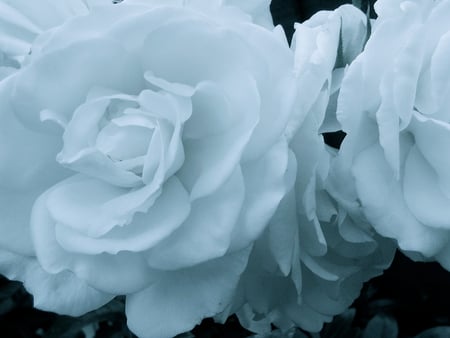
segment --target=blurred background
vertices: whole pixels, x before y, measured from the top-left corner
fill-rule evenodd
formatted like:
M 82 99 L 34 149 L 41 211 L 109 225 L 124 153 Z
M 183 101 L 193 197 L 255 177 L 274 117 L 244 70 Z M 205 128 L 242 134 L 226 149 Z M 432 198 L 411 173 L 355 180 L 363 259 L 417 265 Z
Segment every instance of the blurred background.
M 313 334 L 294 329 L 287 333 L 281 333 L 276 330 L 270 335 L 253 337 L 258 338 L 394 338 L 450 338 L 450 273 L 441 268 L 438 263 L 417 263 L 410 260 L 401 253 L 397 253 L 393 264 L 383 275 L 366 283 L 359 297 L 350 309 L 325 326 L 321 332 Z M 0 338 L 33 338 L 37 337 L 56 338 L 109 338 L 136 337 L 127 330 L 124 312 L 124 301 L 119 297 L 106 306 L 80 318 L 74 318 L 37 310 L 32 308 L 32 298 L 23 288 L 21 283 L 8 281 L 0 276 Z M 271 9 L 275 23 L 283 26 L 289 38 L 293 35 L 293 23 L 304 21 L 320 10 L 332 10 L 343 4 L 353 2 L 340 0 L 273 0 Z M 216 324 L 210 319 L 205 320 L 191 332 L 179 336 L 176 338 L 241 338 L 253 335 L 241 327 L 235 317 L 231 317 L 224 325 Z M 343 134 L 332 134 L 325 137 L 328 144 L 337 148 L 342 140 Z M 354 3 L 365 9 L 371 6 L 370 16 L 375 17 L 373 1 L 359 0 Z

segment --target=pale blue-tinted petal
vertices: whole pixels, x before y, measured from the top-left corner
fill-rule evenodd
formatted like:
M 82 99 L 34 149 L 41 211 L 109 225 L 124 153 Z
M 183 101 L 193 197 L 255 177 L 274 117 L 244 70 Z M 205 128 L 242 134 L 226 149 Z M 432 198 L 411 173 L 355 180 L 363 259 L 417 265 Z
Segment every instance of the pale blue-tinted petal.
M 117 43 L 111 40 L 92 38 L 88 40 L 80 41 L 63 48 L 42 55 L 29 65 L 21 70 L 18 74 L 12 98 L 15 111 L 22 121 L 37 130 L 41 129 L 40 114 L 42 110 L 49 110 L 60 116 L 60 120 L 68 122 L 75 110 L 85 99 L 90 89 L 94 87 L 108 87 L 123 93 L 136 93 L 143 85 L 143 80 L 137 61 Z M 37 82 L 40 86 L 34 86 Z M 60 79 L 71 79 L 66 81 Z M 116 55 L 112 59 L 111 55 Z
M 187 267 L 223 256 L 230 246 L 232 232 L 236 225 L 243 203 L 245 191 L 245 186 L 240 168 L 237 168 L 226 182 L 212 194 L 204 198 L 197 199 L 191 203 L 191 213 L 184 223 L 173 234 L 150 250 L 147 254 L 147 260 L 152 267 L 164 270 L 173 270 Z
M 232 235 L 232 250 L 246 247 L 257 238 L 267 226 L 270 219 L 275 212 L 281 200 L 292 187 L 294 181 L 297 168 L 297 164 L 294 156 L 287 148 L 286 140 L 282 139 L 276 144 L 271 147 L 264 156 L 255 161 L 246 163 L 242 168 L 245 182 L 246 196 L 240 217 Z
M 101 292 L 97 290 L 78 278 L 71 271 L 63 271 L 59 273 L 53 274 L 46 272 L 39 264 L 36 258 L 28 256 L 21 256 L 1 250 L 0 253 L 0 273 L 4 275 L 10 279 L 24 282 L 25 289 L 33 295 L 34 302 L 34 306 L 42 310 L 55 312 L 73 316 L 79 316 L 85 313 L 96 309 L 113 299 L 115 295 Z
M 190 330 L 204 318 L 213 316 L 224 310 L 231 301 L 240 276 L 247 262 L 249 250 L 243 250 L 196 266 L 167 273 L 156 282 L 143 291 L 127 296 L 126 309 L 128 325 L 133 332 L 143 338 L 148 337 L 170 338 L 180 333 Z
M 450 200 L 450 196 L 444 194 L 440 186 L 439 177 L 433 167 L 426 159 L 417 147 L 413 147 L 410 151 L 405 164 L 405 170 L 403 180 L 403 187 L 406 204 L 411 212 L 420 222 L 426 226 L 430 226 L 434 228 L 450 230 L 450 211 L 448 207 Z M 446 157 L 441 154 L 441 158 Z
M 34 200 L 49 186 L 68 175 L 67 171 L 59 167 L 55 159 L 58 148 L 62 147 L 58 135 L 37 133 L 26 128 L 15 118 L 9 103 L 10 90 L 12 84 L 11 78 L 0 83 L 0 135 L 0 234 L 0 244 L 2 248 L 7 248 L 15 252 L 30 255 L 33 249 L 29 234 L 29 218 Z
M 144 212 L 152 205 L 160 193 L 160 187 L 146 186 L 135 189 L 127 189 L 115 186 L 96 179 L 81 175 L 77 175 L 53 187 L 46 202 L 49 211 L 56 223 L 60 223 L 84 234 L 91 237 L 98 237 L 103 235 L 112 229 L 116 226 L 122 226 L 130 222 L 134 213 L 139 211 Z
M 383 158 L 382 149 L 378 146 L 374 146 L 360 153 L 354 163 L 353 170 L 357 190 L 366 216 L 369 221 L 380 234 L 384 236 L 397 239 L 401 249 L 421 252 L 428 257 L 438 253 L 448 240 L 448 232 L 443 230 L 428 227 L 417 220 L 405 204 L 403 193 L 401 190 L 400 183 L 396 180 L 393 172 L 387 165 Z
M 190 212 L 190 203 L 188 194 L 176 177 L 172 177 L 165 183 L 161 194 L 156 200 L 154 205 L 145 213 L 136 213 L 130 223 L 122 227 L 116 227 L 103 236 L 96 238 L 89 237 L 66 226 L 59 224 L 56 225 L 56 238 L 63 248 L 69 251 L 93 255 L 104 253 L 116 254 L 121 251 L 128 251 L 137 252 L 149 249 L 168 236 L 179 227 L 188 216 Z

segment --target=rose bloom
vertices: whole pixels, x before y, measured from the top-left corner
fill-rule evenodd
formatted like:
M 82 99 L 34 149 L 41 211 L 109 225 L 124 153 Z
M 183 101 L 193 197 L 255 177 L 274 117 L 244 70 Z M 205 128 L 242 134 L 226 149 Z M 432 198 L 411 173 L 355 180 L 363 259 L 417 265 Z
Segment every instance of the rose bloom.
M 252 22 L 268 18 L 251 6 L 248 13 L 237 7 L 221 5 L 221 1 L 130 1 L 119 4 L 93 8 L 87 15 L 73 17 L 57 28 L 39 36 L 22 68 L 0 82 L 1 145 L 0 152 L 0 272 L 11 279 L 20 280 L 33 295 L 36 307 L 68 315 L 81 315 L 103 305 L 118 295 L 126 295 L 126 313 L 130 329 L 141 337 L 170 337 L 190 329 L 202 319 L 223 312 L 231 300 L 253 243 L 263 231 L 292 182 L 295 159 L 290 156 L 284 130 L 292 113 L 297 90 L 293 67 L 294 58 L 281 28 L 265 27 Z
M 92 6 L 97 5 L 111 3 L 109 0 L 73 0 L 69 1 L 53 0 L 40 0 L 40 2 L 24 0 L 0 0 L 0 80 L 1 80 L 19 68 L 25 57 L 30 51 L 31 45 L 36 37 L 44 32 L 53 28 L 61 24 L 73 16 L 86 14 Z
M 364 282 L 380 273 L 391 264 L 395 250 L 395 243 L 375 233 L 364 217 L 359 208 L 343 197 L 328 182 L 333 173 L 330 169 L 330 164 L 335 152 L 324 144 L 321 131 L 335 129 L 337 122 L 335 118 L 336 100 L 345 68 L 362 50 L 366 37 L 367 20 L 364 14 L 353 6 L 345 5 L 333 12 L 325 11 L 319 12 L 306 22 L 297 25 L 293 41 L 296 62 L 295 67 L 299 85 L 297 113 L 290 122 L 287 131 L 292 153 L 298 164 L 298 170 L 290 173 L 296 175 L 295 184 L 282 201 L 270 224 L 261 237 L 257 240 L 250 256 L 249 263 L 240 281 L 240 292 L 236 296 L 234 305 L 241 323 L 252 331 L 269 332 L 273 323 L 284 331 L 296 325 L 308 331 L 318 331 L 336 315 L 347 309 L 359 294 Z
M 379 0 L 375 7 L 378 17 L 371 36 L 362 54 L 351 64 L 342 84 L 338 106 L 338 117 L 347 136 L 344 141 L 336 166 L 337 180 L 342 182 L 341 187 L 361 205 L 367 218 L 381 235 L 397 239 L 400 248 L 416 260 L 436 260 L 444 267 L 450 271 L 450 161 L 447 155 L 450 144 L 449 57 L 450 49 L 450 1 L 395 1 Z

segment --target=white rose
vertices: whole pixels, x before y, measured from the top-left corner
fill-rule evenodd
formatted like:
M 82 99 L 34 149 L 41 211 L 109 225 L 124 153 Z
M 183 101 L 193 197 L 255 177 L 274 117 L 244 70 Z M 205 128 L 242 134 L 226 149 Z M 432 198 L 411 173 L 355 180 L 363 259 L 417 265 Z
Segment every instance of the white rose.
M 328 187 L 329 176 L 334 174 L 329 169 L 333 153 L 324 143 L 320 130 L 332 130 L 336 123 L 332 118 L 341 81 L 345 68 L 362 49 L 366 35 L 366 16 L 353 6 L 345 5 L 333 12 L 321 11 L 302 24 L 297 24 L 293 41 L 299 85 L 298 117 L 292 119 L 287 131 L 291 139 L 290 146 L 298 164 L 295 183 L 294 187 L 284 198 L 266 230 L 256 243 L 240 283 L 242 297 L 237 297 L 235 303 L 241 323 L 250 330 L 264 332 L 270 331 L 272 323 L 284 330 L 297 326 L 309 331 L 319 331 L 325 322 L 331 321 L 333 316 L 342 312 L 356 299 L 365 281 L 379 274 L 390 265 L 395 251 L 395 244 L 390 240 L 377 235 L 354 205 L 334 193 L 334 187 Z
M 436 260 L 450 271 L 450 214 L 448 206 L 450 202 L 450 163 L 447 155 L 450 144 L 449 75 L 448 58 L 450 51 L 450 24 L 448 20 L 450 13 L 450 1 L 380 1 L 375 6 L 378 16 L 373 32 L 363 52 L 350 67 L 343 81 L 338 104 L 338 117 L 347 135 L 342 147 L 336 167 L 337 180 L 346 181 L 355 180 L 356 188 L 348 194 L 353 194 L 357 202 L 361 204 L 366 216 L 380 234 L 397 240 L 400 248 L 408 252 L 410 256 L 417 259 Z
M 11 278 L 24 281 L 39 308 L 72 315 L 79 315 L 96 308 L 118 295 L 126 295 L 126 312 L 130 328 L 141 337 L 170 337 L 190 329 L 203 318 L 222 312 L 230 302 L 252 245 L 264 229 L 291 183 L 295 160 L 289 156 L 287 143 L 283 134 L 295 100 L 296 84 L 293 74 L 293 56 L 280 29 L 270 30 L 253 23 L 251 16 L 233 6 L 223 6 L 219 2 L 180 1 L 152 2 L 127 1 L 117 5 L 93 8 L 89 14 L 77 17 L 40 37 L 24 67 L 0 83 L 2 134 L 0 205 L 0 272 Z

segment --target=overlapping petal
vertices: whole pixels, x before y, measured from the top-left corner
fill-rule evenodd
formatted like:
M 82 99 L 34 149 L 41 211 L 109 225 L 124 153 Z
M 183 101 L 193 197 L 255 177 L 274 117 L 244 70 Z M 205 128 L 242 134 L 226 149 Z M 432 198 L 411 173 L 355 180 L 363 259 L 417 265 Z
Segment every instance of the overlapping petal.
M 108 0 L 67 0 L 63 1 L 53 0 L 45 0 L 38 3 L 32 3 L 22 0 L 2 0 L 0 3 L 0 80 L 18 69 L 31 51 L 31 47 L 38 36 L 62 24 L 72 17 L 87 14 L 93 7 L 102 5 L 111 4 Z
M 355 180 L 357 189 L 353 193 L 353 200 L 360 203 L 366 216 L 380 234 L 396 239 L 400 247 L 416 259 L 437 260 L 448 268 L 448 261 L 445 257 L 449 241 L 447 208 L 449 195 L 449 167 L 446 154 L 448 146 L 448 125 L 450 118 L 448 111 L 448 71 L 447 62 L 450 26 L 445 18 L 450 12 L 450 1 L 381 1 L 375 5 L 378 16 L 371 35 L 364 50 L 350 67 L 343 80 L 338 103 L 338 118 L 347 134 L 336 162 L 336 180 Z
M 346 66 L 362 51 L 366 36 L 366 19 L 363 13 L 351 6 L 343 6 L 334 12 L 320 12 L 304 23 L 297 25 L 292 47 L 295 54 L 295 71 L 297 75 L 297 112 L 290 120 L 286 133 L 297 169 L 291 170 L 296 175 L 287 186 L 287 191 L 268 226 L 256 241 L 249 259 L 249 263 L 240 280 L 240 290 L 233 304 L 242 325 L 253 331 L 268 332 L 273 324 L 285 331 L 296 325 L 308 331 L 318 331 L 337 314 L 343 312 L 357 297 L 365 281 L 379 274 L 389 266 L 395 251 L 395 243 L 375 233 L 360 209 L 352 200 L 356 190 L 353 180 L 335 181 L 337 165 L 331 166 L 336 154 L 325 145 L 320 132 L 337 130 L 341 127 L 336 119 L 336 102 Z
M 0 170 L 14 178 L 1 190 L 0 199 L 12 196 L 8 212 L 2 210 L 1 231 L 9 234 L 11 242 L 23 236 L 23 245 L 9 245 L 0 241 L 0 249 L 7 251 L 0 271 L 29 285 L 38 305 L 47 310 L 78 315 L 102 305 L 116 295 L 126 295 L 129 326 L 142 337 L 169 337 L 191 328 L 206 316 L 213 316 L 229 308 L 253 243 L 260 237 L 283 197 L 292 186 L 296 172 L 295 158 L 288 148 L 285 130 L 296 100 L 297 82 L 292 70 L 294 58 L 279 28 L 274 30 L 268 16 L 269 1 L 254 1 L 244 4 L 221 1 L 149 1 L 127 0 L 116 5 L 100 6 L 102 1 L 84 2 L 83 9 L 74 2 L 62 2 L 58 10 L 79 13 L 52 29 L 36 30 L 27 42 L 32 48 L 19 67 L 0 83 L 0 103 L 6 108 L 4 137 L 17 142 L 35 163 L 29 168 L 6 144 L 1 154 L 7 160 Z M 50 286 L 68 294 L 59 301 L 47 295 Z M 4 65 L 10 68 L 15 65 L 9 55 Z M 175 312 L 176 323 L 171 322 L 167 311 Z M 13 174 L 13 167 L 24 169 L 20 176 Z M 24 20 L 20 24 L 31 29 L 29 22 Z M 19 207 L 19 196 L 27 202 Z M 16 13 L 27 15 L 19 6 Z M 16 213 L 21 213 L 21 219 L 13 220 Z M 9 262 L 19 262 L 14 270 Z M 68 308 L 72 300 L 75 309 Z M 36 281 L 45 284 L 38 288 Z M 67 285 L 59 285 L 67 278 Z

